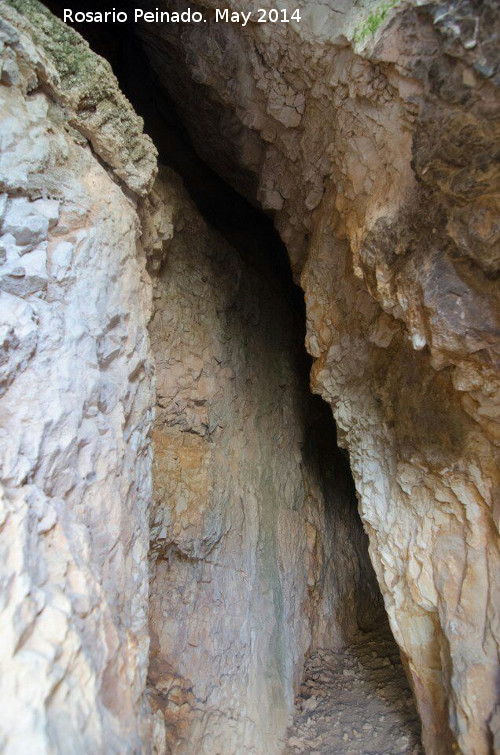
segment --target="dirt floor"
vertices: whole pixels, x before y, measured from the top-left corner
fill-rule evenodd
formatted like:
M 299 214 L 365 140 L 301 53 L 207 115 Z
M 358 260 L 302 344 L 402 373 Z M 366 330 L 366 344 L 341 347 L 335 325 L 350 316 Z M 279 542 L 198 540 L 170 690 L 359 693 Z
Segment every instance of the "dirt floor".
M 363 635 L 342 652 L 318 651 L 309 658 L 306 665 L 305 678 L 296 701 L 296 710 L 293 724 L 288 733 L 288 744 L 284 755 L 335 753 L 341 755 L 424 755 L 420 740 L 420 724 L 410 689 L 402 667 L 398 649 L 388 627 Z

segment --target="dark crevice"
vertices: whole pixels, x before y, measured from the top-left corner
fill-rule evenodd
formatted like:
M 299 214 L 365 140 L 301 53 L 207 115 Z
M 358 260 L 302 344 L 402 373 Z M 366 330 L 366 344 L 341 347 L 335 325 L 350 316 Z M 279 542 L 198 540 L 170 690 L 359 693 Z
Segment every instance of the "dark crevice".
M 75 24 L 74 28 L 87 40 L 94 51 L 109 61 L 124 93 L 145 123 L 145 130 L 152 138 L 159 153 L 159 162 L 179 173 L 190 196 L 209 225 L 221 234 L 236 251 L 247 265 L 268 281 L 287 303 L 293 315 L 299 370 L 305 393 L 309 392 L 309 375 L 312 361 L 305 349 L 305 304 L 302 290 L 294 284 L 286 248 L 274 227 L 272 217 L 240 195 L 199 157 L 171 97 L 152 72 L 140 42 L 135 35 L 133 24 Z M 325 498 L 342 518 L 350 532 L 357 551 L 361 572 L 370 575 L 360 590 L 356 606 L 345 605 L 342 610 L 355 612 L 359 628 L 368 630 L 385 615 L 373 607 L 382 604 L 368 555 L 368 543 L 357 512 L 357 500 L 347 452 L 337 447 L 337 429 L 330 408 L 320 397 L 310 394 L 307 408 L 305 453 L 309 464 L 318 464 L 323 482 Z M 74 0 L 71 7 L 75 11 L 96 10 L 92 0 Z M 62 19 L 64 5 L 57 0 L 46 0 L 45 5 Z M 101 11 L 112 10 L 113 2 L 105 0 L 98 6 Z
M 286 248 L 274 226 L 271 217 L 239 194 L 199 157 L 170 95 L 151 70 L 140 41 L 136 37 L 133 24 L 100 25 L 83 23 L 72 25 L 89 43 L 90 47 L 110 63 L 123 91 L 139 115 L 144 119 L 145 130 L 153 140 L 158 151 L 160 164 L 171 168 L 180 175 L 190 196 L 209 225 L 218 231 L 233 246 L 248 265 L 260 272 L 280 289 L 303 323 L 305 314 L 302 291 L 293 281 Z M 94 10 L 96 6 L 89 0 L 77 0 L 71 4 L 74 12 Z M 63 18 L 63 4 L 55 0 L 48 0 L 44 3 L 59 17 Z M 106 0 L 98 8 L 103 11 L 111 10 L 115 4 Z

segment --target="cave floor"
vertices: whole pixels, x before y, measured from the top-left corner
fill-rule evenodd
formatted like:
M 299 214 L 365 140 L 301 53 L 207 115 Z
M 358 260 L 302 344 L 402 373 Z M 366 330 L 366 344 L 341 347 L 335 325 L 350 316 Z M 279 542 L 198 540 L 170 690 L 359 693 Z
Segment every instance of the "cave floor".
M 297 698 L 293 725 L 288 731 L 288 741 L 284 755 L 337 753 L 344 755 L 422 755 L 424 751 L 420 742 L 420 724 L 410 689 L 402 667 L 398 649 L 389 629 L 385 628 L 361 635 L 342 652 L 320 650 L 311 655 L 306 664 L 305 677 Z

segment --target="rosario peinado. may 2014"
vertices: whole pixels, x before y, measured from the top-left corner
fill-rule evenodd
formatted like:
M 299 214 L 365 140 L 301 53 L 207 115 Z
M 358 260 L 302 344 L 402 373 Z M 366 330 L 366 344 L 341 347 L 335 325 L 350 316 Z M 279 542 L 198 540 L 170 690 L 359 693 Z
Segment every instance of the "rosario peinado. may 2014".
M 139 8 L 134 9 L 133 15 L 125 11 L 118 11 L 114 8 L 110 11 L 76 11 L 69 9 L 63 9 L 63 20 L 67 23 L 94 23 L 98 24 L 119 23 L 127 23 L 128 21 L 159 24 L 164 23 L 232 23 L 246 26 L 248 22 L 261 23 L 300 23 L 301 15 L 299 10 L 291 11 L 284 9 L 259 9 L 247 12 L 236 12 L 218 9 L 212 12 L 203 13 L 189 8 L 182 12 L 172 12 L 162 11 L 157 8 L 153 11 L 145 11 Z

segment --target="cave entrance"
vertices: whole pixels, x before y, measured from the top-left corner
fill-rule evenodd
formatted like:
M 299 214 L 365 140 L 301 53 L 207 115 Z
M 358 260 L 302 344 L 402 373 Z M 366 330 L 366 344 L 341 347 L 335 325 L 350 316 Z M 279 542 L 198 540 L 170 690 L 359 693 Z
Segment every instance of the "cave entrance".
M 170 98 L 153 77 L 141 48 L 130 27 L 77 26 L 95 51 L 109 59 L 123 90 L 141 116 L 159 151 L 160 162 L 181 176 L 188 194 L 171 171 L 162 171 L 157 204 L 169 197 L 174 234 L 151 270 L 154 286 L 154 314 L 151 325 L 151 340 L 157 363 L 158 392 L 154 442 L 155 503 L 152 516 L 149 695 L 159 723 L 154 736 L 156 752 L 271 752 L 420 753 L 418 720 L 370 561 L 347 453 L 337 446 L 335 423 L 329 406 L 309 390 L 310 359 L 305 351 L 305 308 L 302 292 L 293 282 L 287 254 L 269 216 L 243 198 L 198 157 Z M 61 16 L 61 3 L 51 0 L 45 4 Z M 88 10 L 89 3 L 80 1 L 73 9 Z M 295 718 L 291 721 L 295 693 Z

